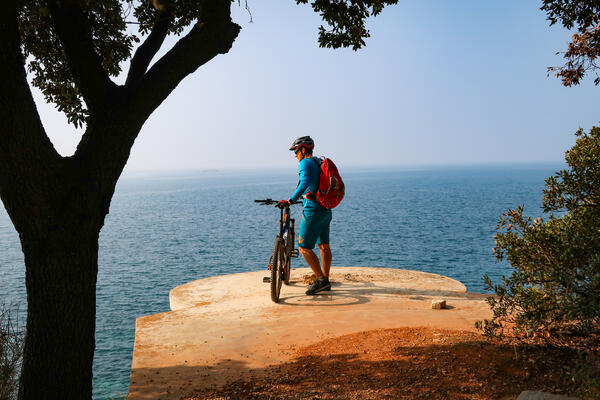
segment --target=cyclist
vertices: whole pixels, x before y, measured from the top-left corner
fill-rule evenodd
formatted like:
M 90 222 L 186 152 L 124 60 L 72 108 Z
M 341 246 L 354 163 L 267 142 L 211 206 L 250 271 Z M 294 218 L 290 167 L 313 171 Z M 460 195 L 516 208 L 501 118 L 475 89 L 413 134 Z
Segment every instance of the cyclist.
M 314 142 L 310 136 L 304 136 L 295 140 L 289 150 L 294 151 L 299 164 L 299 175 L 300 179 L 296 190 L 289 200 L 280 202 L 285 203 L 296 201 L 302 196 L 304 206 L 299 235 L 299 250 L 317 278 L 314 284 L 309 286 L 306 295 L 312 295 L 324 291 L 332 290 L 329 280 L 329 275 L 332 258 L 329 242 L 330 223 L 332 218 L 332 212 L 321 205 L 316 199 L 316 193 L 319 187 L 320 167 L 320 161 L 313 156 Z M 316 243 L 319 247 L 321 258 L 321 264 L 313 250 Z

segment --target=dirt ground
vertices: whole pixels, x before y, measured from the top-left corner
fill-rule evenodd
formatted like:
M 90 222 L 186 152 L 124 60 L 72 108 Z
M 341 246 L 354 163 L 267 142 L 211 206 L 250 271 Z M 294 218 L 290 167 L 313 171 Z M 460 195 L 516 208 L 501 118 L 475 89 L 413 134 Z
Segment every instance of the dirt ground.
M 428 328 L 400 328 L 375 330 L 331 338 L 299 349 L 294 359 L 289 362 L 253 371 L 250 378 L 233 382 L 220 388 L 192 393 L 181 398 L 188 400 L 215 399 L 428 399 L 515 399 L 523 390 L 541 390 L 552 393 L 575 396 L 576 390 L 573 367 L 573 352 L 566 350 L 554 350 L 490 343 L 476 333 Z

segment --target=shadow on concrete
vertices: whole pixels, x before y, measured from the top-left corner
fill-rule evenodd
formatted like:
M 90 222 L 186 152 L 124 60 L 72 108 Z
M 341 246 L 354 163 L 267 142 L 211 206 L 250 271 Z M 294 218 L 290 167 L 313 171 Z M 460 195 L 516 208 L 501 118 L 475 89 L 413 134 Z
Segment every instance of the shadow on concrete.
M 371 297 L 400 296 L 407 296 L 412 300 L 426 301 L 441 297 L 451 298 L 451 302 L 469 300 L 483 300 L 490 295 L 453 291 L 441 291 L 405 288 L 392 288 L 384 286 L 379 286 L 372 282 L 353 283 L 352 286 L 345 286 L 338 282 L 333 282 L 331 291 L 326 291 L 313 295 L 298 294 L 292 295 L 286 295 L 285 290 L 286 286 L 282 286 L 279 304 L 291 306 L 343 306 L 370 303 Z M 289 286 L 300 286 L 295 282 L 291 282 Z M 446 309 L 451 309 L 456 308 L 449 304 Z
M 556 393 L 574 391 L 569 375 L 562 374 L 562 367 L 572 354 L 522 346 L 518 348 L 486 342 L 474 333 L 464 333 L 418 328 L 402 328 L 359 333 L 326 340 L 301 350 L 299 356 L 286 363 L 259 369 L 250 369 L 245 362 L 226 360 L 212 367 L 200 366 L 180 366 L 168 368 L 134 370 L 130 395 L 130 399 L 343 399 L 349 398 L 382 399 L 515 399 L 522 390 L 543 390 Z M 415 346 L 415 339 L 424 344 Z

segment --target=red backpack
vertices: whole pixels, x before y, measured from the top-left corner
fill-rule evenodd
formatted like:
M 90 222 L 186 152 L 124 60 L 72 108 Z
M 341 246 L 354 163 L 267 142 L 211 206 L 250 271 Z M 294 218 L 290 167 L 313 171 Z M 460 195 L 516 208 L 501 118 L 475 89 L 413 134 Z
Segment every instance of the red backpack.
M 337 206 L 342 200 L 345 194 L 345 186 L 336 166 L 333 161 L 327 158 L 322 158 L 320 161 L 320 174 L 319 189 L 316 195 L 317 200 L 324 208 L 331 209 Z

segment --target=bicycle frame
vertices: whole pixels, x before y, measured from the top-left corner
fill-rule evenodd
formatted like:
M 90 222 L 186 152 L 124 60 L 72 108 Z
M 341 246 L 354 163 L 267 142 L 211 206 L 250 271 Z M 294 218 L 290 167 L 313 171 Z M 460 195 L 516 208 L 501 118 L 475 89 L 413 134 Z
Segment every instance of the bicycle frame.
M 279 236 L 283 238 L 284 234 L 289 231 L 290 227 L 294 228 L 295 223 L 295 219 L 291 218 L 290 217 L 290 209 L 291 208 L 287 207 L 284 209 L 280 209 L 280 227 Z
M 283 239 L 285 234 L 291 230 L 295 233 L 295 219 L 291 217 L 290 210 L 290 206 L 284 208 L 280 208 L 279 237 Z M 286 249 L 285 259 L 286 265 L 290 257 L 297 257 L 298 255 L 295 248 L 295 238 L 292 238 L 291 242 L 291 248 Z M 255 200 L 256 203 L 261 203 L 265 205 L 270 205 L 278 203 L 270 198 L 265 200 Z M 298 202 L 293 203 L 297 204 Z
M 280 236 L 283 240 L 286 234 L 290 233 L 290 227 L 293 232 L 295 232 L 295 219 L 290 217 L 290 208 L 286 207 L 285 209 L 280 209 Z M 287 243 L 291 244 L 291 248 L 286 248 L 285 257 L 285 265 L 289 265 L 289 258 L 294 257 L 295 242 L 295 238 L 291 238 L 293 239 L 287 242 Z

